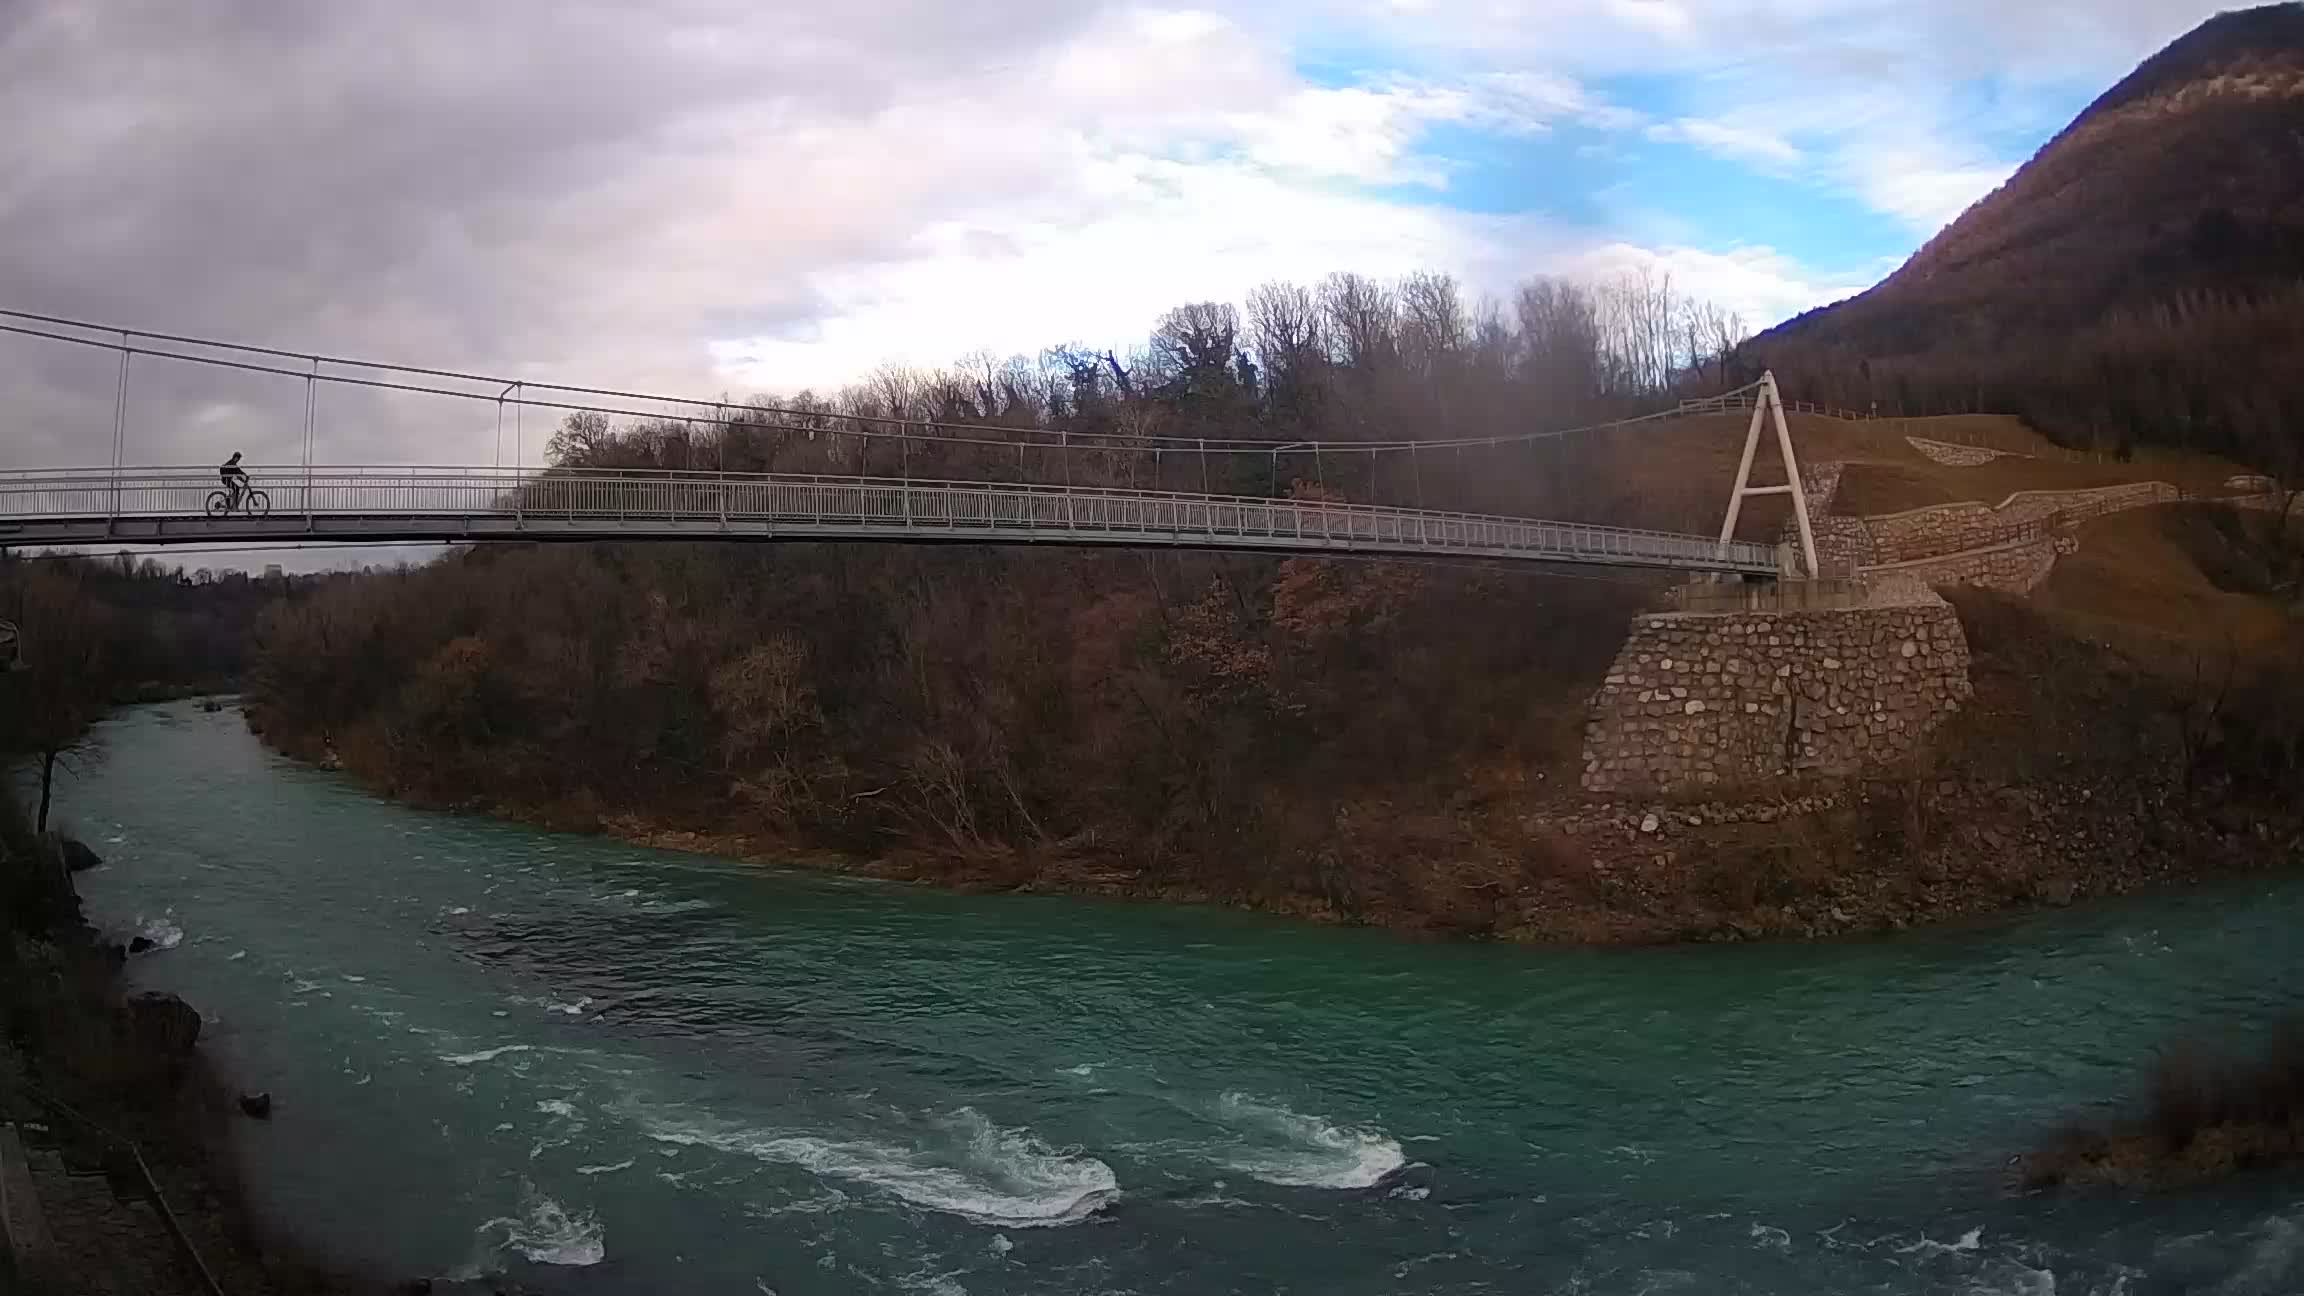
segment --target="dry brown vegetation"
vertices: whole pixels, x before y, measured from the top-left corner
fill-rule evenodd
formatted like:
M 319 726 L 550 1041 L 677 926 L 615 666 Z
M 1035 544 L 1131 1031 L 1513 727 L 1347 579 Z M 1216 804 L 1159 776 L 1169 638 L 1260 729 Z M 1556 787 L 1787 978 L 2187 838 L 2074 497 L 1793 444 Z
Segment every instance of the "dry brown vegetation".
M 2304 711 L 2281 687 L 2299 646 L 2275 610 L 2248 654 L 2214 663 L 2155 650 L 2152 624 L 2122 619 L 2186 597 L 2253 617 L 2266 601 L 2214 590 L 2198 563 L 2242 552 L 2184 509 L 2150 509 L 2095 525 L 2172 528 L 2125 598 L 2104 598 L 2080 569 L 2048 603 L 1959 593 L 1978 695 L 1925 759 L 1846 788 L 1822 809 L 1764 808 L 1817 789 L 1778 789 L 1647 836 L 1638 813 L 1588 807 L 1574 791 L 1586 699 L 1646 589 L 1482 569 L 1213 556 L 746 546 L 542 547 L 482 551 L 420 571 L 335 581 L 282 606 L 264 623 L 251 704 L 269 739 L 311 755 L 332 744 L 349 769 L 394 794 L 742 856 L 824 847 L 836 865 L 959 884 L 1219 899 L 1305 915 L 1522 939 L 1635 941 L 1785 935 L 1888 926 L 2137 888 L 2281 859 L 2304 750 Z M 2181 548 L 2185 518 L 2210 530 Z
M 1449 839 L 1466 769 L 1573 770 L 1584 692 L 1604 669 L 1645 587 L 1457 567 L 1039 550 L 685 546 L 492 548 L 408 573 L 342 580 L 280 607 L 262 623 L 250 706 L 269 738 L 306 752 L 330 743 L 349 767 L 399 796 L 497 808 L 589 829 L 637 814 L 652 826 L 843 850 L 868 860 L 922 854 L 930 871 L 1011 886 L 1048 874 L 1117 877 L 1129 888 L 1314 906 L 1348 917 L 1411 908 L 1421 859 L 1388 845 L 1428 821 Z
M 2182 1187 L 2248 1170 L 2293 1165 L 2304 1158 L 2304 1027 L 2291 1020 L 2274 1026 L 2251 1056 L 2220 1053 L 2190 1042 L 2165 1050 L 2152 1068 L 2139 1115 L 2107 1125 L 2074 1123 L 2021 1163 L 2021 1179 L 2026 1187 L 2089 1186 L 2147 1189 Z

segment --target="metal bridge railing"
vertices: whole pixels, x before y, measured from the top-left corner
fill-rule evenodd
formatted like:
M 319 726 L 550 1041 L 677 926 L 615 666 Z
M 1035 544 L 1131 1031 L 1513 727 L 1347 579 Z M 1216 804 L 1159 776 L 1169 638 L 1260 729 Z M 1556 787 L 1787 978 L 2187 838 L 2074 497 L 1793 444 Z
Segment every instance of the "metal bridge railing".
M 296 520 L 398 519 L 422 524 L 398 529 L 453 538 L 528 529 L 646 535 L 651 527 L 692 537 L 700 528 L 755 535 L 782 525 L 828 534 L 1018 537 L 1120 542 L 1132 537 L 1167 543 L 1250 541 L 1266 547 L 1314 550 L 1361 547 L 1759 573 L 1777 570 L 1775 547 L 1674 533 L 1544 520 L 1334 502 L 1051 485 L 659 470 L 546 470 L 335 467 L 273 471 L 250 469 L 254 485 L 269 496 L 268 518 L 208 517 L 208 498 L 221 484 L 214 469 L 38 470 L 0 473 L 0 522 L 22 543 L 58 542 L 54 523 L 166 522 L 169 537 L 264 534 Z M 141 527 L 136 539 L 161 538 L 155 527 Z

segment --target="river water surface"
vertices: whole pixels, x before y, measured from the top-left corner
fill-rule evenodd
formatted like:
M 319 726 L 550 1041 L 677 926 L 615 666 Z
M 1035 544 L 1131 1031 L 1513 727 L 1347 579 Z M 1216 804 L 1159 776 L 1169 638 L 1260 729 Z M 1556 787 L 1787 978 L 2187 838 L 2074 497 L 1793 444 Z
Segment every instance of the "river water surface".
M 2304 1290 L 2304 1184 L 2260 1178 L 2173 1200 L 2014 1198 L 1999 1167 L 2066 1114 L 2132 1092 L 2139 1060 L 2172 1034 L 2235 1030 L 2293 1008 L 2304 884 L 2260 881 L 1879 941 L 1598 951 L 1455 946 L 1194 909 L 1055 898 L 971 897 L 657 851 L 404 808 L 264 751 L 237 716 L 180 704 L 137 710 L 103 726 L 107 756 L 63 790 L 62 808 L 110 862 L 81 881 L 96 921 L 170 946 L 131 964 L 139 982 L 184 993 L 210 1017 L 207 1045 L 242 1084 L 276 1094 L 275 1120 L 244 1126 L 253 1185 L 269 1214 L 313 1248 L 395 1274 L 505 1272 L 542 1291 L 593 1293 L 1856 1293 L 2268 1293 Z

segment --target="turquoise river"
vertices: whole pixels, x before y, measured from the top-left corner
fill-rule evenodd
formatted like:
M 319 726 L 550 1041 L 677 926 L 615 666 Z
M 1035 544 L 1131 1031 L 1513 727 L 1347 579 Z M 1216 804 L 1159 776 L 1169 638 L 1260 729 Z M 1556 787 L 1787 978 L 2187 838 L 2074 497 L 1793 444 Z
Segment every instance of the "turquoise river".
M 2014 1195 L 2004 1165 L 2066 1117 L 2130 1098 L 2153 1048 L 2182 1035 L 2229 1040 L 2296 1008 L 2304 878 L 2265 879 L 1893 937 L 1809 944 L 1589 950 L 1450 945 L 1203 909 L 1045 897 L 977 897 L 666 852 L 399 806 L 264 750 L 239 717 L 185 703 L 128 711 L 102 728 L 105 754 L 62 788 L 62 812 L 110 861 L 81 880 L 95 922 L 163 945 L 129 965 L 138 984 L 180 992 L 207 1014 L 206 1045 L 237 1083 L 276 1095 L 275 1119 L 242 1126 L 251 1185 L 269 1219 L 315 1252 L 394 1276 L 499 1274 L 546 1293 L 1785 1293 L 2271 1293 L 2304 1290 L 2304 1182 L 2267 1176 L 2167 1198 Z

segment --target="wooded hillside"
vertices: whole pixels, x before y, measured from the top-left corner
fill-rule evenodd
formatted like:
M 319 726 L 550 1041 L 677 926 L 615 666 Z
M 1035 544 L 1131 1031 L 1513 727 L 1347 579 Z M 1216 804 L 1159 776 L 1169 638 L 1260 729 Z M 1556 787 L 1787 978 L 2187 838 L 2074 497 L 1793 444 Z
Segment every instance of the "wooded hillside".
M 2304 280 L 2304 5 L 2289 3 L 2221 15 L 2170 45 L 2102 96 L 2010 180 L 1923 247 L 1904 267 L 1864 295 L 1804 315 L 1760 336 L 1737 357 L 1739 373 L 1771 365 L 1795 396 L 1896 413 L 2005 412 L 2020 414 L 2062 442 L 2111 449 L 2156 442 L 2225 453 L 2292 475 L 2304 453 Z

